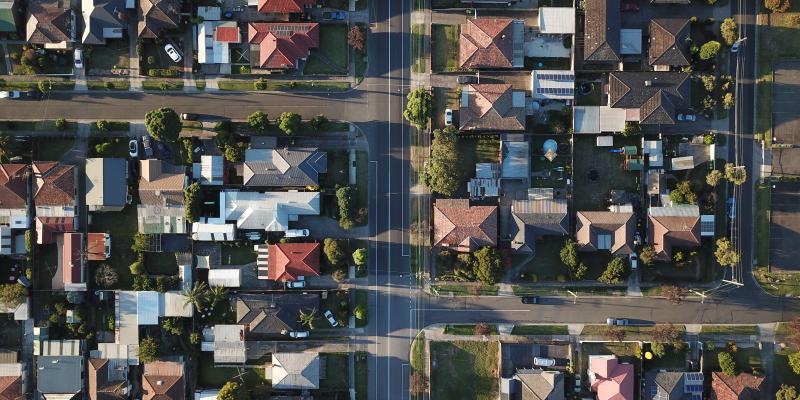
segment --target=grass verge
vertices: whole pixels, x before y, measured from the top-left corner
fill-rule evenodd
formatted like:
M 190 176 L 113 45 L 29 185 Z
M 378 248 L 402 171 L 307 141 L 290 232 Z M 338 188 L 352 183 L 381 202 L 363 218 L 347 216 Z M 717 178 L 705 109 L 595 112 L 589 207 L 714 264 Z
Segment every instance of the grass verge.
M 758 335 L 759 333 L 758 327 L 754 325 L 703 325 L 701 329 L 701 334 L 733 335 Z
M 515 325 L 512 331 L 512 335 L 569 335 L 568 329 L 566 325 Z

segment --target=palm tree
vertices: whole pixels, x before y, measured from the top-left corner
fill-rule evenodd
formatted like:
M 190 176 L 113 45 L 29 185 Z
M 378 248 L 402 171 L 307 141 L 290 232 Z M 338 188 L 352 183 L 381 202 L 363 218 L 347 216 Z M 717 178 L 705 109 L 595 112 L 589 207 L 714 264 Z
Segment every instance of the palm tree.
M 225 300 L 228 296 L 228 290 L 223 287 L 216 286 L 210 288 L 207 292 L 207 296 L 212 308 L 221 301 Z
M 186 298 L 183 306 L 193 305 L 198 311 L 202 309 L 203 305 L 207 299 L 207 293 L 208 287 L 205 282 L 199 282 L 195 283 L 194 287 L 190 289 L 184 290 L 183 294 Z
M 307 326 L 311 330 L 313 330 L 315 321 L 317 317 L 317 311 L 315 307 L 314 309 L 307 313 L 300 309 L 299 316 L 299 324 Z

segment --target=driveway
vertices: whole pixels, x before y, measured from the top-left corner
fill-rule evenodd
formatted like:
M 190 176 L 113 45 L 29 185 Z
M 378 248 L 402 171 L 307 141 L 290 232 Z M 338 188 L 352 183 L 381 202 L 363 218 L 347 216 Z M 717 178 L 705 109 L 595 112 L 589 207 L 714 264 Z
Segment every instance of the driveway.
M 340 227 L 338 221 L 328 217 L 322 216 L 300 216 L 296 225 L 310 230 L 310 237 L 316 239 L 321 240 L 327 238 L 342 238 L 365 239 L 369 236 L 368 226 L 364 226 L 356 227 L 346 230 Z

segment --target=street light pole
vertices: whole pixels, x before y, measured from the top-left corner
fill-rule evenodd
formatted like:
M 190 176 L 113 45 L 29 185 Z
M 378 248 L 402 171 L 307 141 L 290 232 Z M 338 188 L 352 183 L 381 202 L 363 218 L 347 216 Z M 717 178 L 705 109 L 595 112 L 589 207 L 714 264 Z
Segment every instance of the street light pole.
M 574 297 L 573 304 L 576 304 L 577 302 L 578 295 L 574 292 L 570 290 L 566 289 L 567 293 L 568 293 Z

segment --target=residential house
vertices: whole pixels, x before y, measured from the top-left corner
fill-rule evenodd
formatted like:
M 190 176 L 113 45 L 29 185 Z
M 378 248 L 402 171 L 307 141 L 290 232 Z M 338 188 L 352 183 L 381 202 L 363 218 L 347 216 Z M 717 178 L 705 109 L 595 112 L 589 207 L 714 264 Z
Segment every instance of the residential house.
M 200 348 L 204 351 L 213 351 L 214 363 L 231 364 L 243 364 L 246 362 L 245 325 L 219 325 L 219 324 L 203 330 L 203 341 Z
M 616 356 L 601 356 L 593 355 L 589 357 L 589 367 L 587 372 L 590 384 L 591 390 L 597 393 L 597 400 L 634 400 L 635 373 L 633 364 L 624 363 L 620 363 Z
M 320 357 L 319 353 L 305 352 L 299 353 L 272 353 L 272 360 L 271 368 L 272 376 L 272 388 L 279 390 L 306 390 L 319 388 L 320 370 Z
M 584 20 L 584 51 L 583 58 L 585 63 L 618 63 L 622 61 L 620 44 L 621 40 L 620 27 L 621 21 L 620 0 L 586 0 L 584 4 L 585 15 Z
M 130 390 L 130 384 L 127 379 L 127 364 L 118 365 L 116 360 L 94 358 L 90 358 L 88 362 L 88 390 L 90 400 L 125 400 Z
M 309 55 L 312 48 L 318 48 L 320 44 L 319 34 L 320 30 L 318 23 L 306 22 L 294 22 L 290 23 L 278 22 L 251 22 L 248 26 L 248 41 L 251 51 L 251 63 L 254 67 L 268 69 L 301 69 L 301 61 L 305 61 Z
M 141 171 L 139 182 L 139 190 L 140 204 L 137 208 L 138 216 L 138 226 L 139 232 L 147 234 L 170 233 L 182 234 L 186 233 L 186 229 L 184 201 L 184 195 L 183 191 L 187 183 L 187 178 L 184 167 L 171 165 L 160 160 L 149 159 L 140 161 Z
M 21 9 L 19 0 L 2 0 L 0 3 L 0 32 L 7 33 L 16 33 L 20 24 L 19 14 Z
M 734 376 L 729 376 L 717 371 L 712 371 L 712 385 L 710 400 L 751 400 L 756 399 L 769 398 L 769 393 L 767 393 L 766 380 L 764 376 L 756 376 L 746 373 L 740 373 Z
M 110 257 L 111 247 L 111 236 L 107 233 L 95 233 L 91 232 L 87 234 L 87 244 L 86 255 L 88 260 L 93 261 L 102 261 L 106 260 Z
M 692 249 L 701 246 L 701 218 L 698 205 L 676 205 L 671 207 L 649 207 L 648 212 L 648 239 L 656 253 L 656 259 L 667 261 L 672 260 L 673 248 Z
M 460 252 L 471 252 L 485 246 L 497 246 L 497 206 L 470 206 L 468 199 L 438 199 L 434 205 L 434 230 L 433 234 L 435 247 L 441 247 Z
M 257 0 L 257 9 L 259 13 L 282 14 L 297 14 L 306 12 L 306 10 L 312 7 L 316 4 L 317 0 Z M 248 5 L 255 5 L 250 3 L 248 0 Z
M 575 8 L 571 7 L 554 7 L 540 6 L 538 10 L 539 18 L 539 33 L 546 35 L 571 35 L 575 33 Z
M 69 48 L 76 40 L 76 27 L 75 14 L 69 7 L 69 5 L 57 0 L 36 0 L 27 2 L 27 8 L 25 41 L 35 44 L 40 44 L 49 49 L 60 49 Z
M 702 400 L 704 375 L 700 372 L 654 371 L 656 372 L 650 372 L 645 375 L 645 386 L 643 392 L 643 396 L 644 400 Z
M 84 23 L 83 34 L 81 42 L 84 44 L 97 45 L 104 45 L 108 39 L 121 39 L 123 36 L 123 31 L 128 27 L 128 11 L 126 8 L 126 0 L 81 0 L 81 10 Z
M 197 35 L 198 44 L 203 44 L 198 46 L 197 52 L 198 62 L 201 64 L 216 64 L 220 65 L 220 73 L 231 73 L 231 66 L 230 45 L 240 44 L 242 40 L 240 31 L 236 21 L 225 21 L 205 19 L 203 22 L 198 24 Z
M 248 187 L 300 187 L 315 186 L 319 184 L 319 174 L 327 172 L 327 153 L 314 148 L 279 148 L 275 149 L 248 149 L 245 154 L 245 161 L 242 166 L 243 184 Z
M 554 100 L 569 101 L 574 99 L 575 89 L 575 75 L 573 71 L 557 70 L 535 70 L 531 72 L 531 89 L 534 99 L 543 100 Z
M 193 304 L 187 304 L 186 297 L 180 291 L 169 291 L 162 293 L 151 291 L 117 291 L 118 300 L 116 304 L 115 314 L 118 316 L 117 321 L 116 344 L 127 346 L 127 352 L 130 366 L 138 364 L 138 356 L 132 356 L 138 351 L 139 337 L 139 326 L 158 325 L 160 317 L 178 317 L 191 318 L 193 314 Z M 123 350 L 117 353 L 123 354 Z
M 122 211 L 125 206 L 128 202 L 128 187 L 127 183 L 128 173 L 128 167 L 127 160 L 120 158 L 86 158 L 85 181 L 85 200 L 88 211 L 93 212 Z
M 33 190 L 33 200 L 36 207 L 36 215 L 43 217 L 74 217 L 76 213 L 76 192 L 77 170 L 74 166 L 62 164 L 55 162 L 35 162 L 31 167 L 34 175 Z
M 200 185 L 207 186 L 219 186 L 224 184 L 224 159 L 222 156 L 202 155 L 200 163 L 193 163 L 192 171 L 193 177 Z
M 26 253 L 24 242 L 24 230 L 29 229 L 28 208 L 28 191 L 27 174 L 29 170 L 26 164 L 0 164 L 0 255 L 22 255 Z
M 194 224 L 192 230 L 198 232 L 194 240 L 228 240 L 233 229 L 261 230 L 273 232 L 279 232 L 289 230 L 289 223 L 298 221 L 300 215 L 320 215 L 320 193 L 291 191 L 287 192 L 253 192 L 221 191 L 219 205 L 219 217 L 202 217 L 199 222 Z M 205 234 L 214 227 L 231 228 L 226 234 L 222 235 Z
M 626 110 L 626 121 L 637 121 L 643 124 L 674 124 L 676 120 L 676 110 L 687 107 L 690 100 L 690 81 L 688 73 L 678 72 L 612 72 L 609 76 L 609 84 L 608 105 L 613 108 L 621 108 Z
M 314 310 L 319 310 L 320 298 L 319 294 L 240 294 L 236 296 L 236 323 L 245 326 L 246 340 L 259 340 L 285 334 L 290 331 L 307 330 L 299 324 L 298 318 L 301 311 L 308 313 Z
M 154 39 L 160 37 L 164 31 L 178 28 L 182 4 L 181 0 L 138 0 L 138 37 L 143 38 Z
M 183 400 L 186 398 L 185 393 L 184 369 L 185 367 L 183 362 L 164 361 L 156 361 L 144 365 L 144 369 L 142 377 L 142 400 Z
M 524 25 L 523 21 L 504 18 L 477 18 L 475 19 L 467 19 L 461 26 L 459 41 L 459 67 L 463 69 L 477 69 L 520 68 L 524 66 L 523 41 Z
M 634 235 L 636 227 L 636 218 L 634 213 L 630 212 L 596 211 L 578 211 L 576 215 L 577 220 L 576 231 L 578 250 L 585 251 L 609 250 L 612 255 L 626 255 L 634 252 Z
M 511 217 L 513 221 L 511 228 L 511 248 L 518 253 L 536 255 L 536 243 L 542 236 L 566 236 L 570 234 L 570 224 L 566 199 L 549 199 L 514 200 L 511 205 Z
M 530 146 L 528 142 L 523 140 L 501 140 L 500 145 L 501 171 L 501 178 L 504 180 L 521 180 L 527 182 L 530 177 Z
M 0 400 L 23 400 L 27 397 L 24 391 L 22 379 L 23 368 L 23 364 L 16 362 L 16 351 L 8 362 L 0 363 Z
M 669 71 L 671 67 L 682 67 L 691 65 L 691 59 L 688 51 L 690 36 L 689 37 L 690 24 L 688 19 L 676 18 L 658 18 L 650 20 L 650 34 L 649 63 L 656 71 Z
M 526 126 L 525 95 L 524 91 L 513 90 L 511 84 L 469 84 L 462 87 L 460 106 L 460 130 L 479 130 L 524 131 Z
M 68 291 L 83 291 L 87 290 L 87 283 L 85 259 L 83 256 L 84 246 L 83 233 L 68 232 L 63 234 L 63 237 L 60 243 L 61 247 L 59 260 L 59 268 L 62 272 L 62 278 L 63 290 Z
M 271 280 L 284 282 L 297 280 L 303 277 L 320 275 L 320 249 L 321 247 L 319 243 L 279 243 L 269 245 L 268 250 L 269 257 L 268 266 L 268 278 Z
M 80 355 L 72 355 L 46 356 L 42 355 L 35 358 L 36 366 L 36 374 L 37 390 L 41 395 L 43 400 L 69 400 L 81 398 L 84 388 L 84 358 Z
M 521 400 L 565 400 L 564 375 L 561 371 L 545 371 L 541 369 L 521 369 L 516 371 L 513 380 L 519 382 L 518 389 L 519 397 L 515 397 Z
M 61 234 L 74 231 L 74 222 L 75 218 L 71 217 L 36 217 L 35 221 L 37 237 L 37 244 L 43 245 L 56 243 L 56 237 Z

